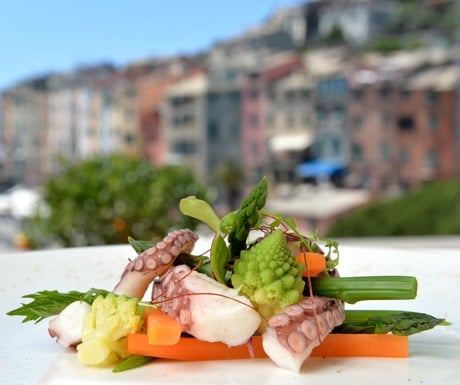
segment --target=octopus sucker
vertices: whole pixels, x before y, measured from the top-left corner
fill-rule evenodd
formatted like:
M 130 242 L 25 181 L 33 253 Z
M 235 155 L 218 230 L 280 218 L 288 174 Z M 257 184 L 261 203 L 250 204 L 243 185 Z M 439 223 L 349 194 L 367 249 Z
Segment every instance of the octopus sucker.
M 302 299 L 298 305 L 292 305 L 286 308 L 282 313 L 276 314 L 268 320 L 268 325 L 262 336 L 263 340 L 263 348 L 266 353 L 277 366 L 293 371 L 298 372 L 303 363 L 310 355 L 314 347 L 318 346 L 322 341 L 335 327 L 340 325 L 345 320 L 345 315 L 343 303 L 338 300 L 324 297 L 315 296 Z
M 183 253 L 190 253 L 198 239 L 198 235 L 191 230 L 187 229 L 182 229 L 169 232 L 161 241 L 154 246 L 144 251 L 127 264 L 121 276 L 120 280 L 113 290 L 114 294 L 121 294 L 142 299 L 150 283 L 157 277 L 164 275 L 172 266 L 176 258 Z

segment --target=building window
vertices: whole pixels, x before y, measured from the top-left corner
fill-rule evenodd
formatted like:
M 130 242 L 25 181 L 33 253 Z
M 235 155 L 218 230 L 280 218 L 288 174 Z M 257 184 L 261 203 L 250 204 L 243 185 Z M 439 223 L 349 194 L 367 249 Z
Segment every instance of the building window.
M 267 87 L 267 96 L 270 101 L 275 101 L 275 91 L 274 86 L 271 85 Z
M 320 80 L 317 87 L 317 93 L 322 96 L 326 96 L 328 93 L 328 85 L 325 80 Z
M 431 167 L 436 167 L 438 162 L 438 155 L 436 150 L 430 149 L 426 154 L 426 158 L 425 160 L 426 166 Z
M 352 91 L 353 98 L 354 100 L 359 101 L 363 99 L 364 92 L 363 89 L 356 89 Z
M 229 103 L 230 102 L 234 104 L 238 104 L 240 101 L 240 95 L 239 91 L 233 91 L 228 94 Z
M 215 141 L 219 140 L 219 127 L 218 123 L 214 121 L 210 121 L 208 124 L 208 137 L 210 141 Z
M 218 99 L 219 99 L 219 95 L 217 93 L 213 92 L 212 92 L 208 94 L 207 98 L 209 103 L 217 103 Z
M 438 93 L 435 91 L 431 89 L 426 91 L 426 97 L 427 103 L 431 104 L 436 102 L 438 98 Z
M 190 126 L 192 126 L 193 125 L 195 120 L 193 115 L 188 114 L 183 117 L 183 125 Z
M 273 126 L 274 122 L 274 117 L 273 113 L 269 111 L 268 113 L 267 111 L 266 119 L 266 123 L 267 127 L 271 128 Z
M 318 109 L 317 110 L 317 120 L 319 125 L 324 125 L 327 119 L 327 113 L 325 109 L 324 108 L 320 108 Z
M 410 99 L 411 95 L 411 91 L 407 89 L 404 89 L 400 91 L 400 95 L 402 99 L 406 100 Z
M 228 122 L 228 132 L 232 133 L 231 134 L 231 137 L 234 138 L 238 136 L 240 132 L 239 126 L 239 122 L 235 120 L 230 120 L 232 121 Z
M 331 80 L 331 90 L 334 95 L 342 96 L 346 94 L 346 80 L 343 78 L 336 78 Z
M 364 159 L 364 155 L 362 147 L 360 144 L 355 143 L 353 144 L 352 145 L 352 159 L 357 162 L 362 162 Z
M 390 88 L 387 86 L 382 86 L 379 91 L 380 99 L 385 100 L 387 100 L 389 98 L 390 94 Z
M 259 122 L 258 115 L 256 114 L 251 114 L 249 117 L 249 125 L 252 127 L 257 127 Z
M 285 95 L 285 99 L 287 103 L 292 103 L 295 99 L 295 92 L 291 90 L 287 91 L 286 91 Z
M 413 131 L 415 128 L 415 122 L 413 117 L 411 116 L 400 116 L 398 120 L 398 126 L 401 131 L 410 132 L 408 131 Z
M 172 106 L 178 108 L 186 104 L 187 104 L 188 100 L 187 99 L 189 98 L 183 97 L 173 97 L 171 100 L 171 102 Z
M 354 129 L 358 129 L 362 128 L 363 122 L 362 116 L 356 115 L 352 117 L 352 126 Z
M 383 161 L 388 161 L 390 158 L 390 147 L 388 143 L 386 142 L 380 144 L 379 153 L 380 151 L 380 159 Z
M 409 162 L 410 158 L 410 154 L 407 148 L 402 148 L 399 153 L 399 160 L 401 164 L 406 164 Z
M 182 118 L 178 116 L 175 116 L 173 119 L 173 126 L 176 127 L 176 128 L 181 126 L 182 122 Z
M 295 119 L 294 114 L 293 112 L 288 112 L 286 115 L 286 123 L 287 127 L 293 127 L 295 123 Z
M 331 139 L 331 143 L 333 154 L 334 156 L 338 156 L 341 155 L 341 144 L 342 144 L 340 139 L 336 137 L 335 137 Z
M 196 153 L 196 143 L 191 141 L 181 140 L 174 142 L 173 149 L 176 154 L 191 155 Z
M 226 80 L 231 81 L 235 81 L 237 78 L 238 74 L 237 70 L 233 69 L 228 69 L 226 72 L 225 77 L 226 75 Z
M 191 115 L 184 115 L 182 116 L 175 116 L 173 119 L 173 125 L 176 129 L 177 128 L 185 126 L 191 126 L 194 122 L 194 117 Z
M 303 102 L 304 100 L 304 102 L 308 100 L 310 96 L 309 90 L 301 90 L 301 98 Z
M 318 86 L 317 91 L 319 95 L 324 96 L 341 96 L 345 95 L 347 90 L 346 81 L 344 78 L 332 78 L 320 80 Z
M 124 136 L 124 139 L 125 143 L 129 145 L 133 143 L 134 141 L 134 135 L 130 133 L 126 133 Z
M 324 140 L 320 138 L 314 143 L 314 152 L 317 157 L 321 157 L 324 155 L 325 149 L 324 151 L 325 145 Z
M 383 112 L 381 116 L 382 127 L 385 129 L 387 129 L 389 127 L 390 123 L 390 114 L 387 112 Z
M 250 95 L 250 99 L 255 100 L 257 100 L 258 99 L 260 94 L 259 92 L 260 91 L 256 89 L 252 89 L 250 92 L 249 97 Z
M 333 111 L 332 113 L 333 119 L 340 123 L 344 123 L 345 121 L 345 109 L 342 107 L 336 107 Z
M 436 132 L 438 124 L 438 120 L 436 116 L 434 115 L 430 115 L 428 119 L 428 128 L 429 132 L 433 133 Z
M 309 122 L 309 114 L 307 110 L 302 110 L 301 116 L 301 120 L 303 125 L 307 126 Z

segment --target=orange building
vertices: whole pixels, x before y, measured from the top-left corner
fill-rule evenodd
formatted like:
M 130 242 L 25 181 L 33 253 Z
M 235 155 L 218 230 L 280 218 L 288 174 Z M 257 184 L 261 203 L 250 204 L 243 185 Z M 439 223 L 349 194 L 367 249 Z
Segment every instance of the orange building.
M 138 117 L 141 141 L 142 155 L 156 165 L 161 165 L 165 163 L 165 154 L 163 130 L 162 106 L 166 91 L 174 84 L 201 71 L 194 68 L 186 58 L 179 57 L 158 64 L 149 75 L 140 77 L 136 82 L 138 101 Z

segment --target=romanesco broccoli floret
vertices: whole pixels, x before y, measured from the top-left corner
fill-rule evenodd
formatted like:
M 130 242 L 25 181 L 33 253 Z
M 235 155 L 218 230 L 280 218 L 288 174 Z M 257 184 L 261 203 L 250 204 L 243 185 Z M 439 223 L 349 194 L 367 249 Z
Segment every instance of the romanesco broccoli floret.
M 128 355 L 126 348 L 126 336 L 130 333 L 139 331 L 142 326 L 143 318 L 141 309 L 138 305 L 138 299 L 124 296 L 118 296 L 112 293 L 108 293 L 105 297 L 101 295 L 96 298 L 93 302 L 91 312 L 87 314 L 83 322 L 82 342 L 77 347 L 79 361 L 87 365 L 94 366 L 104 366 L 112 364 Z
M 272 315 L 282 311 L 286 306 L 297 303 L 302 297 L 304 282 L 302 278 L 303 265 L 297 263 L 288 246 L 285 236 L 281 230 L 276 230 L 249 249 L 242 251 L 240 257 L 235 263 L 231 281 L 233 286 L 249 299 L 265 319 L 269 319 Z

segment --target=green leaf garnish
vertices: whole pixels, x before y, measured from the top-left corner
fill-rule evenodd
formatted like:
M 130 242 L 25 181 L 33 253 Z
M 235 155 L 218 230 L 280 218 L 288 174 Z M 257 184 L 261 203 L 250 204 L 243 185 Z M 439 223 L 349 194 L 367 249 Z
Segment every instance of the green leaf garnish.
M 214 275 L 217 280 L 218 281 L 225 284 L 226 282 L 226 266 L 230 259 L 230 251 L 227 246 L 224 239 L 220 234 L 216 234 L 213 240 L 211 248 L 211 263 L 213 270 Z
M 157 242 L 148 240 L 137 240 L 131 237 L 128 237 L 128 241 L 135 251 L 139 254 L 150 248 L 155 246 Z
M 211 263 L 209 257 L 205 256 L 197 256 L 189 254 L 180 254 L 177 258 L 175 262 L 176 265 L 184 264 L 187 265 L 198 272 L 205 274 L 212 278 L 214 277 L 213 275 Z
M 219 233 L 220 229 L 220 219 L 214 210 L 206 201 L 199 199 L 194 196 L 190 196 L 180 200 L 179 204 L 179 208 L 181 212 L 185 215 L 199 220 L 208 225 L 215 233 Z
M 19 307 L 10 311 L 6 314 L 10 316 L 23 316 L 24 318 L 22 322 L 34 321 L 36 324 L 46 318 L 57 315 L 65 308 L 73 302 L 78 301 L 82 301 L 91 304 L 98 295 L 105 295 L 109 292 L 106 290 L 92 288 L 86 292 L 72 291 L 65 293 L 60 292 L 56 290 L 46 290 L 31 294 L 27 294 L 22 297 L 32 299 L 30 303 L 23 304 Z

